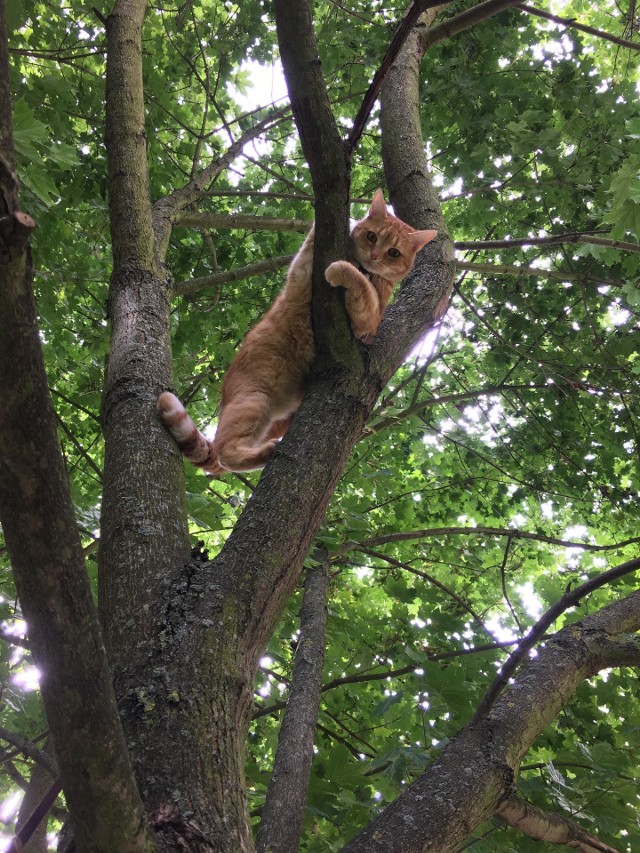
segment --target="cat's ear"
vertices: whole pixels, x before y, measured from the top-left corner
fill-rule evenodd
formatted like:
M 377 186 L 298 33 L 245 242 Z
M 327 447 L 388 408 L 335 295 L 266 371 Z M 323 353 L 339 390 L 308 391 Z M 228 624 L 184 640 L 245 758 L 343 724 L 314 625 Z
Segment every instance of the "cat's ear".
M 408 235 L 408 239 L 410 240 L 413 247 L 416 252 L 418 251 L 437 236 L 438 232 L 435 230 L 424 230 L 412 232 Z
M 387 209 L 382 190 L 381 189 L 377 189 L 374 194 L 371 206 L 369 210 L 368 216 L 374 219 L 385 219 L 387 214 Z

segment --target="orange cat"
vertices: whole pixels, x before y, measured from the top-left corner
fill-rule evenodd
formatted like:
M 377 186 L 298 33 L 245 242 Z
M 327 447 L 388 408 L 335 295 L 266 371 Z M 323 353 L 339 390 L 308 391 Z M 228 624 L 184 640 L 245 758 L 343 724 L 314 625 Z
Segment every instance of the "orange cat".
M 314 345 L 311 321 L 311 287 L 314 235 L 313 227 L 289 268 L 285 286 L 263 318 L 247 335 L 223 379 L 219 420 L 214 440 L 210 441 L 200 433 L 176 396 L 169 392 L 161 394 L 157 402 L 161 417 L 187 459 L 211 474 L 232 471 L 241 472 L 263 467 L 286 431 L 304 396 L 307 378 L 314 356 Z M 330 285 L 346 288 L 345 302 L 355 337 L 369 344 L 375 335 L 394 285 L 408 274 L 420 249 L 437 235 L 434 230 L 416 231 L 387 211 L 382 191 L 377 189 L 367 216 L 355 225 L 350 236 L 351 255 L 356 265 L 346 261 L 336 261 L 328 266 L 325 275 Z

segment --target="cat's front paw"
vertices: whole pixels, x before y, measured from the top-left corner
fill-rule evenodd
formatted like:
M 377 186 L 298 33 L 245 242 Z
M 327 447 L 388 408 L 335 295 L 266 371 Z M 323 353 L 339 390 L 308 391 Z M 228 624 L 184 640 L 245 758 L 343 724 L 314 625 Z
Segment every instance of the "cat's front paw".
M 341 286 L 346 286 L 347 280 L 345 274 L 346 270 L 351 266 L 346 261 L 335 261 L 328 266 L 325 271 L 325 277 L 329 284 L 334 287 Z

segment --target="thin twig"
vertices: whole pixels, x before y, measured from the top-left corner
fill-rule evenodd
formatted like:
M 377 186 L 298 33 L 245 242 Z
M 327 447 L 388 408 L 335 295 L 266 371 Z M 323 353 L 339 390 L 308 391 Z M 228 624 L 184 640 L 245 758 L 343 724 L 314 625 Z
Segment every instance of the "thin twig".
M 347 147 L 349 151 L 353 150 L 357 144 L 367 122 L 385 78 L 407 37 L 412 30 L 421 15 L 428 9 L 447 4 L 450 0 L 444 3 L 440 0 L 414 0 L 401 23 L 397 28 L 381 63 L 375 73 L 354 121 L 353 126 L 347 140 Z
M 548 13 L 525 4 L 518 3 L 515 7 L 522 11 L 535 16 L 548 20 L 566 27 L 575 29 L 635 51 L 640 51 L 640 43 L 634 42 L 615 36 L 611 34 L 587 25 L 582 24 L 573 19 L 565 18 Z
M 55 759 L 47 753 L 34 745 L 34 742 L 4 728 L 0 726 L 0 738 L 13 746 L 26 756 L 32 759 L 43 766 L 55 779 L 59 774 L 59 770 L 58 765 Z
M 487 715 L 502 690 L 506 685 L 520 663 L 537 642 L 541 639 L 551 625 L 559 616 L 593 591 L 611 582 L 640 568 L 640 558 L 635 558 L 609 570 L 593 578 L 572 590 L 565 593 L 538 621 L 506 661 L 499 674 L 494 681 L 479 704 L 474 717 L 474 722 Z
M 343 553 L 349 550 L 360 550 L 364 548 L 393 542 L 410 541 L 429 538 L 453 535 L 486 536 L 506 537 L 512 539 L 527 539 L 566 548 L 574 548 L 592 552 L 604 551 L 618 549 L 634 544 L 640 543 L 640 537 L 633 537 L 620 542 L 604 545 L 585 543 L 573 540 L 566 540 L 534 532 L 521 530 L 514 528 L 497 528 L 485 526 L 469 527 L 459 527 L 451 526 L 385 534 L 356 542 L 347 542 L 342 547 Z

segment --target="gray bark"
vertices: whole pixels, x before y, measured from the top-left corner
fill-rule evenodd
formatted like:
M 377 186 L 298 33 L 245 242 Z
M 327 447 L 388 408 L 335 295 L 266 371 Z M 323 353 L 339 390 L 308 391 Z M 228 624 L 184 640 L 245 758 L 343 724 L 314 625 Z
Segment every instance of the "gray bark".
M 117 711 L 111 677 L 85 568 L 45 374 L 31 281 L 32 273 L 28 237 L 35 223 L 18 209 L 18 186 L 13 165 L 11 127 L 8 117 L 10 105 L 4 7 L 4 0 L 0 4 L 0 136 L 2 154 L 0 166 L 0 218 L 3 224 L 0 235 L 0 514 L 17 590 L 27 624 L 34 659 L 42 673 L 41 688 L 47 719 L 52 733 L 67 801 L 72 812 L 78 844 L 85 851 L 145 851 L 152 850 Z
M 257 837 L 257 853 L 294 853 L 298 850 L 306 800 L 320 698 L 325 649 L 326 614 L 329 579 L 328 555 L 322 554 L 318 565 L 307 568 L 301 613 L 299 638 L 296 651 L 289 695 L 279 734 L 278 743 L 272 776 L 269 785 Z

